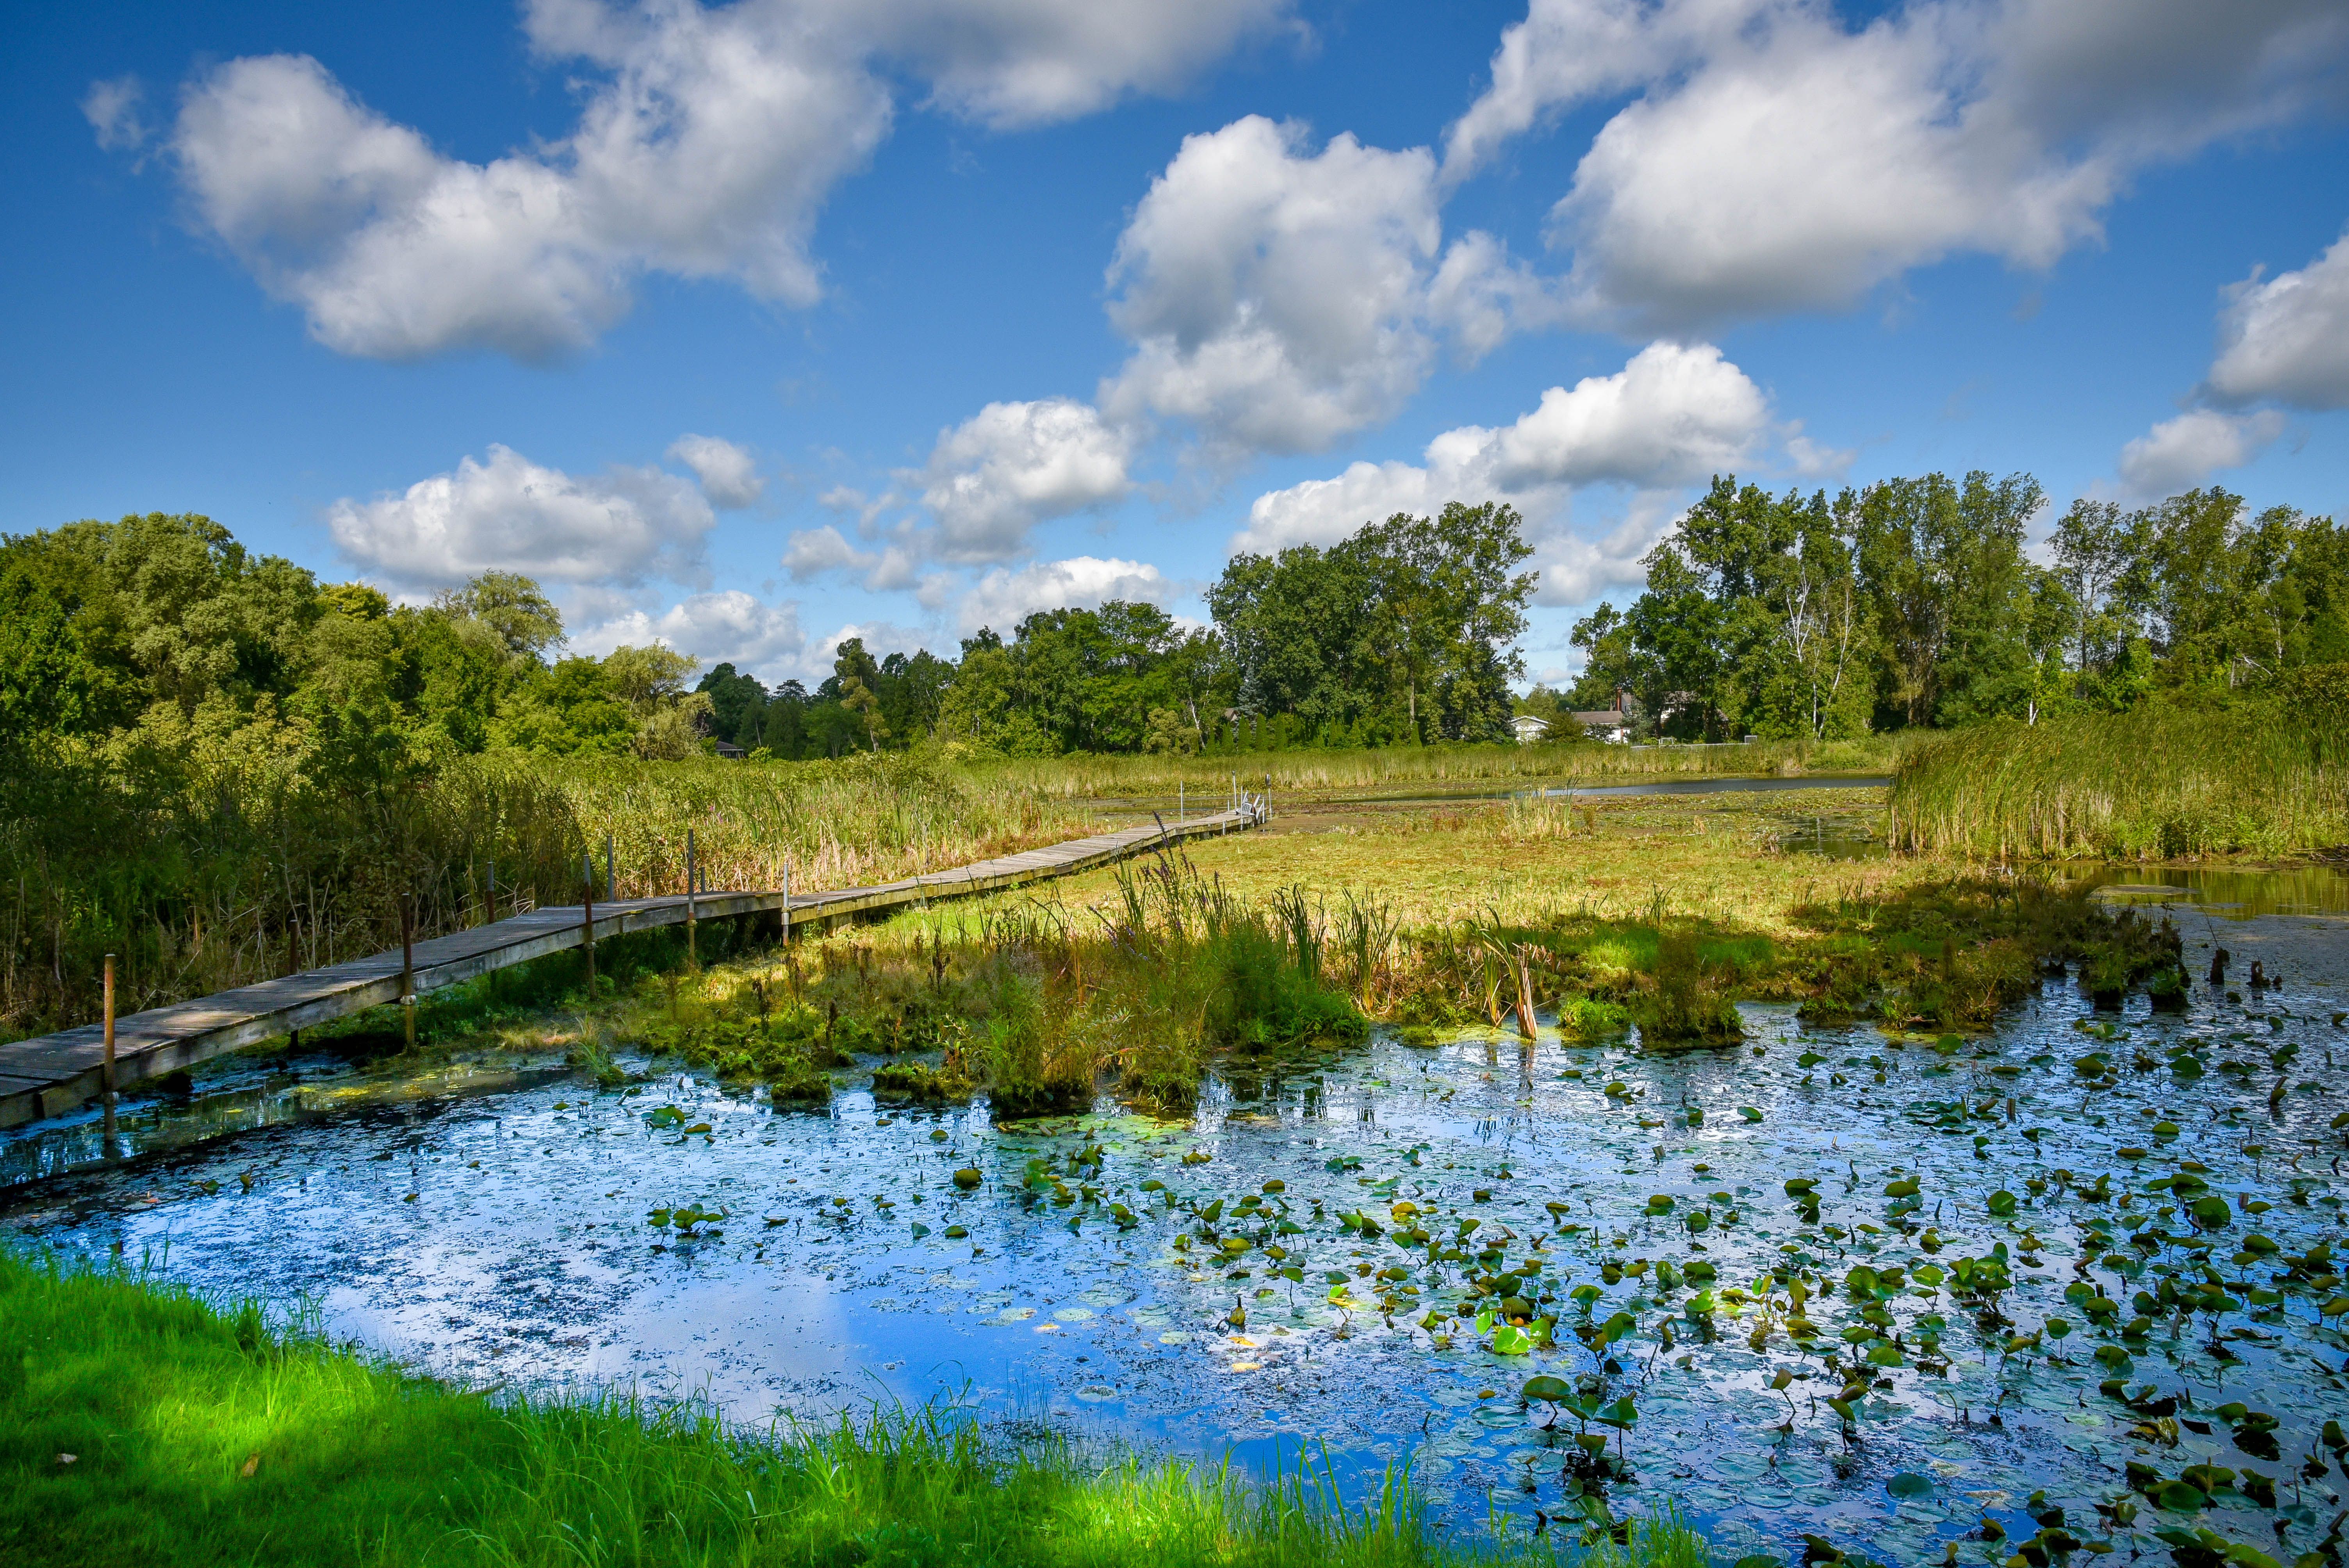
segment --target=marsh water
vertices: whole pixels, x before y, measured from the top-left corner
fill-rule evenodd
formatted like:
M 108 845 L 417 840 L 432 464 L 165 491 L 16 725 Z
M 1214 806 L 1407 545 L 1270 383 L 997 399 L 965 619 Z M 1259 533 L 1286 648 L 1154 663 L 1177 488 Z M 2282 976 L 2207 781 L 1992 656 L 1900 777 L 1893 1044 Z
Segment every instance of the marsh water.
M 2286 1562 L 2320 1542 L 2343 1510 L 2349 1341 L 2340 1331 L 2344 1088 L 2349 1052 L 2349 879 L 2320 868 L 2288 884 L 2115 872 L 2105 892 L 2177 919 L 2197 981 L 2184 1014 L 2099 1010 L 2063 975 L 1982 1037 L 1892 1037 L 1872 1026 L 1805 1027 L 1787 1007 L 1747 1006 L 1743 1046 L 1675 1056 L 1474 1029 L 1222 1069 L 1184 1123 L 1115 1112 L 997 1128 L 983 1108 L 908 1112 L 846 1087 L 825 1111 L 784 1109 L 656 1059 L 626 1062 L 645 1081 L 605 1090 L 555 1063 L 487 1054 L 416 1072 L 323 1057 L 219 1063 L 186 1099 L 130 1106 L 124 1128 L 140 1158 L 99 1170 L 90 1121 L 46 1125 L 0 1143 L 0 1203 L 19 1238 L 310 1311 L 324 1331 L 451 1377 L 523 1389 L 593 1386 L 708 1397 L 741 1422 L 941 1399 L 1017 1432 L 1043 1427 L 1270 1470 L 1314 1445 L 1352 1498 L 1404 1462 L 1451 1527 L 1578 1528 L 1586 1513 L 1677 1503 L 1733 1558 L 1801 1553 L 1806 1534 L 1883 1563 L 2002 1559 L 2048 1525 L 2157 1559 L 2243 1543 Z M 1596 1426 L 1629 1476 L 1569 1464 L 1585 1418 L 1519 1395 L 1537 1375 L 1634 1405 L 1629 1425 Z M 1500 1272 L 1555 1326 L 1550 1344 L 1478 1314 Z M 2236 959 L 2222 986 L 2201 980 L 2216 945 Z

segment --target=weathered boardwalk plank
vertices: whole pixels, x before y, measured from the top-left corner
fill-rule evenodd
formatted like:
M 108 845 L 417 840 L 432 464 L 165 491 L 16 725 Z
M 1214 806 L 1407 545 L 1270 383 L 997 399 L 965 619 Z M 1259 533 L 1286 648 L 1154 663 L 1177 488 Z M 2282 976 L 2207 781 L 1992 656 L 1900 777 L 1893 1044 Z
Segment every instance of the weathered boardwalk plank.
M 126 1016 L 116 1024 L 118 1088 L 158 1078 L 222 1054 L 399 999 L 403 990 L 401 954 L 396 950 Z M 1254 826 L 1264 819 L 1253 803 L 1240 809 L 1170 826 L 1156 825 L 1100 834 L 870 887 L 793 893 L 787 902 L 793 928 L 944 899 L 998 892 L 1049 877 L 1074 874 L 1172 841 Z M 98 1096 L 103 1089 L 103 1025 L 97 1023 L 0 1046 L 0 1129 L 65 1113 Z M 543 908 L 413 944 L 413 985 L 419 994 L 585 944 L 587 926 L 581 906 Z M 597 940 L 687 922 L 688 899 L 678 895 L 595 903 L 593 933 Z M 783 910 L 787 901 L 780 892 L 701 893 L 691 901 L 698 919 L 724 919 Z

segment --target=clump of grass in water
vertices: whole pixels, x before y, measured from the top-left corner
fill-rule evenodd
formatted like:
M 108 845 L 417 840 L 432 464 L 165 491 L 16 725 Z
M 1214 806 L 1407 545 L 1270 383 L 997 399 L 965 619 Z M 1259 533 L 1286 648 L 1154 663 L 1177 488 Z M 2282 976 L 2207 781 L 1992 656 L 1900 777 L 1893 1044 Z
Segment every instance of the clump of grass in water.
M 1719 973 L 1702 962 L 1696 933 L 1684 927 L 1659 928 L 1656 964 L 1648 984 L 1636 992 L 1629 1006 L 1631 1018 L 1639 1026 L 1643 1045 L 1713 1045 L 1735 1042 L 1743 1037 L 1742 1021 Z
M 178 1287 L 0 1253 L 0 1365 L 24 1369 L 0 1383 L 0 1460 L 18 1480 L 0 1494 L 0 1558 L 32 1568 L 48 1565 L 446 1564 L 455 1568 L 626 1563 L 650 1568 L 728 1562 L 921 1564 L 940 1562 L 1190 1568 L 1277 1568 L 1307 1562 L 1351 1568 L 1529 1568 L 1555 1562 L 1547 1543 L 1514 1535 L 1488 1543 L 1455 1543 L 1431 1532 L 1406 1477 L 1394 1473 L 1374 1503 L 1350 1508 L 1323 1480 L 1299 1471 L 1259 1488 L 1222 1469 L 1118 1454 L 1105 1461 L 1064 1440 L 1009 1444 L 955 1410 L 881 1411 L 820 1429 L 733 1429 L 704 1404 L 656 1405 L 628 1397 L 493 1399 L 368 1362 L 308 1335 L 271 1336 L 254 1303 L 220 1309 Z M 1658 1517 L 1591 1562 L 1630 1568 L 1698 1568 L 1706 1543 L 1674 1520 Z

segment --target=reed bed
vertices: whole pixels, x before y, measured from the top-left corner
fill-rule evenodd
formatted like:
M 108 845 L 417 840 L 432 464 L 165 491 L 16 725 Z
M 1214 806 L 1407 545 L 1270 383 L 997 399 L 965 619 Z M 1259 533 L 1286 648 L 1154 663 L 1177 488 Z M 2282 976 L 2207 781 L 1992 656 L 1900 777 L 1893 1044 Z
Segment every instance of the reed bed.
M 1174 795 L 1180 784 L 1202 810 L 1217 807 L 1234 785 L 1254 793 L 1268 785 L 1276 791 L 1349 791 L 1413 785 L 1444 787 L 1539 779 L 1599 780 L 1664 776 L 1793 776 L 1806 773 L 1887 772 L 1913 740 L 1905 734 L 1836 742 L 1770 741 L 1720 745 L 1614 745 L 1585 740 L 1522 745 L 1445 745 L 1362 749 L 1308 749 L 1188 757 L 1168 754 L 1010 759 L 973 764 L 973 773 L 990 781 L 1029 789 L 1047 798 L 1074 800 Z
M 1988 859 L 2096 858 L 2137 861 L 2193 859 L 2236 852 L 2274 856 L 2349 844 L 2349 729 L 2337 705 L 2258 704 L 2215 712 L 2152 707 L 2121 715 L 2082 715 L 2024 724 L 2002 722 L 1939 736 L 1906 755 L 1896 772 L 1888 811 L 1890 842 L 1903 851 Z
M 779 888 L 788 861 L 794 889 L 819 890 L 883 882 L 1034 847 L 1088 831 L 1090 820 L 1056 799 L 1016 782 L 986 778 L 914 754 L 885 754 L 805 763 L 749 764 L 711 759 L 653 764 L 617 760 L 538 765 L 550 786 L 562 795 L 601 874 L 609 844 L 616 897 L 650 896 L 685 892 L 686 833 L 694 830 L 696 867 L 712 890 Z
M 95 762 L 60 767 L 35 808 L 0 820 L 0 1038 L 37 1034 L 95 1016 L 102 955 L 119 954 L 121 1009 L 128 1012 L 395 948 L 406 925 L 420 939 L 545 904 L 576 903 L 593 877 L 597 898 L 683 892 L 688 830 L 704 885 L 713 890 L 778 888 L 788 861 L 795 888 L 812 891 L 885 880 L 1042 844 L 1084 831 L 1085 819 L 1064 803 L 1011 783 L 971 778 L 935 759 L 899 755 L 782 764 L 466 758 L 388 787 L 341 788 L 304 772 L 295 753 L 209 758 L 161 788 Z

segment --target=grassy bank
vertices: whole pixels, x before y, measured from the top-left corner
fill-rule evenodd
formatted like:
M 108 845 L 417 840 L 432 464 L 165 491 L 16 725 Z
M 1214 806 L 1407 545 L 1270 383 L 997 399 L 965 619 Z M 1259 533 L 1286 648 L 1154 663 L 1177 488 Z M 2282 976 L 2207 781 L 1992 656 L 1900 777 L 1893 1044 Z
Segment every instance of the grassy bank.
M 1174 796 L 1179 784 L 1207 806 L 1222 799 L 1235 776 L 1244 789 L 1289 791 L 1363 791 L 1410 786 L 1455 787 L 1536 779 L 1608 779 L 1682 775 L 1775 775 L 1888 772 L 1910 741 L 1904 736 L 1873 736 L 1859 740 L 1833 742 L 1764 741 L 1736 745 L 1618 746 L 1588 741 L 1524 745 L 1448 745 L 1341 749 L 1302 749 L 1199 757 L 1173 755 L 1077 756 L 974 763 L 978 776 L 1052 799 L 1075 799 Z
M 251 1304 L 221 1310 L 176 1288 L 0 1254 L 0 1558 L 16 1564 L 249 1565 L 788 1564 L 1007 1564 L 1247 1568 L 1304 1563 L 1423 1568 L 1557 1562 L 1547 1541 L 1453 1542 L 1433 1536 L 1406 1482 L 1351 1508 L 1305 1475 L 1259 1488 L 1216 1467 L 1091 1450 L 1069 1440 L 1012 1440 L 951 1412 L 899 1412 L 803 1429 L 731 1431 L 703 1408 L 652 1408 L 618 1397 L 536 1401 L 454 1389 L 304 1338 L 271 1335 Z M 1595 1567 L 1701 1568 L 1703 1542 L 1682 1529 L 1641 1525 L 1627 1548 L 1604 1546 L 1580 1560 Z
M 2137 860 L 2196 858 L 2236 852 L 2273 856 L 2349 844 L 2349 665 L 2301 677 L 2299 689 L 2278 699 L 2213 711 L 2151 707 L 2124 715 L 2085 715 L 2049 719 L 2033 726 L 2002 722 L 1933 737 L 1901 758 L 1892 789 L 1889 819 L 1894 846 L 1915 852 L 1988 858 L 2089 857 Z

